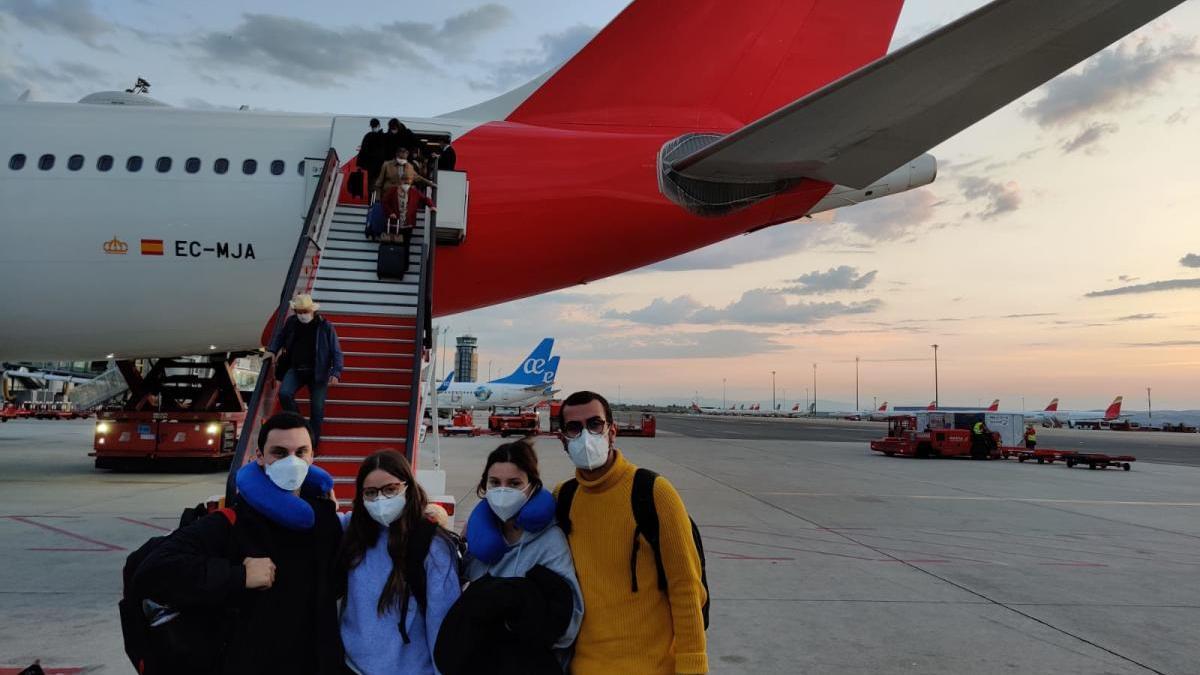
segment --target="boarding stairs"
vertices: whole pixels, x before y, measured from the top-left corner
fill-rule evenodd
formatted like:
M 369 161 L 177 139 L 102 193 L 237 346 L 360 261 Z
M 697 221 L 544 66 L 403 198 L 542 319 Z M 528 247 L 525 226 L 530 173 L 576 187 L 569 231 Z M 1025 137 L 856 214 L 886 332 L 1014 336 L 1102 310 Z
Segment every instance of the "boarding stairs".
M 320 306 L 319 313 L 335 326 L 344 356 L 344 370 L 339 383 L 328 388 L 321 439 L 314 463 L 333 475 L 338 506 L 344 509 L 353 504 L 355 476 L 364 457 L 384 448 L 399 449 L 416 469 L 422 415 L 422 368 L 429 356 L 424 346 L 431 333 L 432 229 L 435 217 L 427 210 L 421 214 L 410 245 L 410 267 L 402 280 L 379 280 L 376 274 L 378 244 L 365 239 L 366 206 L 338 202 L 342 176 L 335 151 L 330 150 L 280 300 L 272 333 L 281 330 L 290 310 L 287 302 L 297 293 L 309 292 Z M 227 496 L 234 493 L 234 474 L 246 462 L 253 460 L 260 423 L 279 409 L 273 360 L 265 362 L 250 407 L 255 419 L 247 420 L 230 473 Z M 418 475 L 432 500 L 443 504 L 444 482 L 422 470 Z M 302 389 L 297 399 L 302 414 L 309 415 L 308 389 Z

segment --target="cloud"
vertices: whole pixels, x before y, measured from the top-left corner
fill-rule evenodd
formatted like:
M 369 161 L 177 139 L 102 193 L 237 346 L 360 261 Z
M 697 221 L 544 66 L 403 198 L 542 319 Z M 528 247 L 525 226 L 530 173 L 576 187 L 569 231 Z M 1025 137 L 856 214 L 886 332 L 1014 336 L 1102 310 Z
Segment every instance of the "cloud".
M 783 291 L 761 288 L 747 291 L 737 300 L 722 308 L 701 305 L 687 296 L 673 300 L 657 299 L 641 309 L 623 313 L 612 312 L 608 316 L 638 323 L 655 325 L 676 324 L 741 324 L 745 325 L 812 324 L 838 316 L 871 313 L 882 307 L 882 301 L 875 299 L 852 303 L 834 302 L 811 303 L 807 302 L 790 303 Z M 666 312 L 673 321 L 668 321 L 656 311 Z
M 86 63 L 58 61 L 53 67 L 47 67 L 35 64 L 26 64 L 16 67 L 14 71 L 21 81 L 35 83 L 54 83 L 63 84 L 82 83 L 86 84 L 101 82 L 107 77 L 107 73 Z
M 985 177 L 967 175 L 958 179 L 959 186 L 964 197 L 969 200 L 984 200 L 986 204 L 982 211 L 977 214 L 982 219 L 992 219 L 1019 209 L 1022 199 L 1018 184 L 1014 182 L 1001 183 Z
M 1147 39 L 1124 41 L 1115 48 L 1103 51 L 1089 59 L 1081 70 L 1061 75 L 1044 86 L 1042 98 L 1024 109 L 1022 113 L 1044 127 L 1057 126 L 1077 121 L 1097 112 L 1114 111 L 1133 106 L 1154 93 L 1160 85 L 1170 82 L 1179 71 L 1191 67 L 1200 62 L 1200 54 L 1196 49 L 1196 39 L 1179 37 L 1167 44 L 1157 48 Z
M 1186 267 L 1193 268 L 1200 268 L 1200 255 L 1192 253 L 1188 253 L 1179 260 L 1180 264 Z
M 622 319 L 638 323 L 656 325 L 672 325 L 684 322 L 696 312 L 705 306 L 689 296 L 680 296 L 672 300 L 668 300 L 664 298 L 656 298 L 648 306 L 629 312 L 608 311 L 606 318 Z
M 1007 319 L 1037 318 L 1057 316 L 1059 313 L 1026 313 L 1022 314 L 1010 314 L 1001 316 L 1000 318 Z
M 1120 127 L 1114 123 L 1093 123 L 1088 125 L 1073 137 L 1064 140 L 1059 144 L 1064 153 L 1069 154 L 1084 149 L 1090 154 L 1095 151 L 1094 145 L 1104 136 L 1116 133 Z
M 1122 295 L 1136 294 L 1185 289 L 1200 289 L 1200 278 L 1184 279 L 1167 280 L 1127 286 L 1086 293 L 1084 297 L 1106 297 Z
M 704 332 L 686 333 L 675 332 L 627 337 L 620 340 L 608 340 L 580 351 L 579 358 L 588 359 L 623 360 L 699 358 L 728 358 L 783 351 L 790 347 L 779 342 L 780 334 L 731 329 L 721 329 Z
M 941 203 L 932 190 L 923 188 L 841 209 L 836 212 L 837 221 L 848 225 L 853 233 L 873 242 L 889 242 L 911 238 L 935 218 L 937 206 Z
M 1120 275 L 1118 278 L 1119 281 L 1127 283 L 1131 283 L 1140 279 L 1140 277 L 1133 276 L 1129 275 Z
M 1187 124 L 1190 119 L 1190 112 L 1183 108 L 1179 108 L 1170 115 L 1165 120 L 1168 125 Z
M 822 241 L 822 230 L 805 219 L 770 227 L 748 234 L 736 237 L 645 267 L 640 271 L 683 271 L 707 269 L 727 269 L 741 264 L 764 261 L 790 255 L 819 245 Z
M 472 88 L 486 90 L 505 90 L 534 78 L 565 62 L 579 52 L 600 30 L 596 27 L 579 24 L 556 33 L 543 34 L 537 40 L 537 48 L 524 51 L 520 57 L 501 61 L 491 67 L 489 75 L 485 80 L 473 81 L 469 83 Z
M 1117 318 L 1116 321 L 1128 322 L 1129 321 L 1138 321 L 1151 320 L 1161 318 L 1161 315 L 1154 313 L 1141 313 L 1137 314 L 1129 315 Z
M 92 47 L 98 47 L 97 38 L 114 30 L 117 26 L 95 13 L 89 0 L 0 0 L 0 10 L 28 28 L 51 34 L 62 34 L 76 39 Z
M 439 27 L 433 24 L 416 22 L 396 22 L 377 28 L 348 27 L 336 30 L 309 21 L 276 15 L 247 13 L 233 30 L 209 32 L 198 39 L 195 44 L 212 63 L 236 65 L 261 70 L 286 79 L 312 86 L 331 86 L 339 84 L 341 79 L 361 74 L 365 68 L 406 66 L 431 70 L 437 69 L 421 50 L 436 50 L 446 57 L 469 51 L 471 44 L 481 36 L 500 27 L 511 18 L 511 11 L 499 5 L 489 4 L 450 17 Z
M 1126 343 L 1125 346 L 1130 347 L 1145 347 L 1149 348 L 1158 347 L 1200 346 L 1200 340 L 1172 340 L 1170 341 L 1134 343 Z
M 786 293 L 797 295 L 823 294 L 840 291 L 865 289 L 875 281 L 877 274 L 877 270 L 873 270 L 864 274 L 860 275 L 857 268 L 843 265 L 824 272 L 818 270 L 788 281 L 797 285 L 785 289 Z

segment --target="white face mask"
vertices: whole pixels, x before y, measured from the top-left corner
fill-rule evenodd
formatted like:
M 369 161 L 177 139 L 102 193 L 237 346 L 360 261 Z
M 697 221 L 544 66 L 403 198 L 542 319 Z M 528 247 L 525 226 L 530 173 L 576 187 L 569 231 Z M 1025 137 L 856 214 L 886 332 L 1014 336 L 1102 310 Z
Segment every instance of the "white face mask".
M 489 505 L 493 511 L 502 521 L 506 521 L 517 515 L 530 497 L 523 490 L 514 488 L 497 486 L 488 488 L 486 496 Z
M 609 451 L 609 443 L 607 429 L 602 434 L 594 434 L 585 429 L 579 436 L 568 440 L 568 453 L 573 463 L 580 469 L 591 470 L 603 466 L 607 460 Z
M 364 501 L 364 505 L 369 515 L 382 526 L 387 528 L 402 514 L 406 505 L 406 497 L 403 492 L 393 497 L 380 497 L 373 501 Z
M 296 314 L 297 318 L 301 323 L 306 324 L 312 322 L 314 318 L 314 314 L 310 313 L 305 314 Z
M 294 491 L 302 485 L 308 473 L 309 465 L 305 460 L 295 455 L 289 455 L 288 457 L 277 460 L 265 467 L 265 472 L 272 482 L 282 489 L 289 491 Z

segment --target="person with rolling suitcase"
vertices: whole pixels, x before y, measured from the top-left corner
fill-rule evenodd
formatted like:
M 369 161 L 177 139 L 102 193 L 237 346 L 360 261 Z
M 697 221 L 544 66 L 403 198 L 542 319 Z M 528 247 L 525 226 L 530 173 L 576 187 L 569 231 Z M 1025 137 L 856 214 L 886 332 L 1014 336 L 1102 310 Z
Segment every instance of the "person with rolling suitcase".
M 417 214 L 421 207 L 426 206 L 436 213 L 436 207 L 431 199 L 411 183 L 405 182 L 398 186 L 390 189 L 383 195 L 383 209 L 387 219 L 379 251 L 377 265 L 377 275 L 379 279 L 390 278 L 401 279 L 408 270 L 410 244 Z

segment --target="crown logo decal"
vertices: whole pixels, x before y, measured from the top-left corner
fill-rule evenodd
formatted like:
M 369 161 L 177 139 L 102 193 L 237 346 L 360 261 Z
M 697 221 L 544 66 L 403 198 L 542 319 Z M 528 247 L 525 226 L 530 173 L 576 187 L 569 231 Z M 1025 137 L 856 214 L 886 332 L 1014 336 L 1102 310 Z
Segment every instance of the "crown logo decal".
M 103 249 L 106 254 L 122 255 L 128 253 L 129 248 L 128 244 L 120 240 L 115 235 L 112 240 L 108 241 L 103 244 Z

